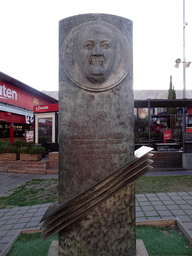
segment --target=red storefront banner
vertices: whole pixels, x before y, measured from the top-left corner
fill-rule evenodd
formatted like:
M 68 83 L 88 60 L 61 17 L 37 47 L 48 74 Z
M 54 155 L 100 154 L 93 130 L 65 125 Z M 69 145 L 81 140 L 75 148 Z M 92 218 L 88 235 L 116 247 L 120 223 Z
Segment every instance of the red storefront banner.
M 50 104 L 50 102 L 49 101 L 44 99 L 37 95 L 33 95 L 33 94 L 21 89 L 14 86 L 6 82 L 0 81 L 0 100 L 1 102 L 10 104 L 16 106 L 24 108 L 29 110 L 33 110 L 33 106 L 36 105 L 41 105 Z
M 0 112 L 0 122 L 16 123 L 19 123 L 26 124 L 26 120 L 25 116 L 24 116 L 13 114 L 9 112 Z
M 59 105 L 57 102 L 56 104 L 52 104 L 44 105 L 34 106 L 33 108 L 33 112 L 36 113 L 40 113 L 51 112 L 55 112 L 59 110 Z

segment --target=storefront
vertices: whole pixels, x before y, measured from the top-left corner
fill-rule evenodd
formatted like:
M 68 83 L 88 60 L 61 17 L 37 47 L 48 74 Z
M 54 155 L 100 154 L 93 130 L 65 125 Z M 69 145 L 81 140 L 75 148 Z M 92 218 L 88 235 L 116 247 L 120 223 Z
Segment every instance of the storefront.
M 184 150 L 187 142 L 191 147 L 191 153 L 192 151 L 192 123 L 191 119 L 192 115 L 192 100 L 190 99 L 161 100 L 155 99 L 149 99 L 147 100 L 135 100 L 134 105 L 137 110 L 137 117 L 135 126 L 137 129 L 135 132 L 135 145 L 139 148 L 142 144 L 151 146 L 155 149 L 165 151 L 165 150 L 172 151 L 180 151 Z M 143 121 L 139 111 L 138 110 L 143 108 L 146 109 L 144 119 L 145 117 L 145 122 Z M 174 108 L 177 112 L 174 114 L 169 114 L 165 111 L 170 108 Z M 143 123 L 145 127 L 143 133 L 140 132 L 140 128 Z M 159 112 L 158 109 L 163 109 L 163 112 Z
M 38 106 L 34 106 L 33 111 L 34 109 L 35 133 L 35 143 L 44 143 L 48 142 L 53 143 L 58 142 L 58 103 L 54 104 L 44 105 Z
M 8 141 L 13 142 L 16 140 L 22 140 L 33 141 L 34 122 L 33 107 L 36 106 L 41 105 L 58 103 L 58 100 L 55 99 L 27 85 L 1 72 L 0 73 L 0 140 Z
M 34 127 L 35 135 L 34 139 L 36 144 L 37 143 L 42 145 L 49 151 L 58 151 L 58 110 L 59 104 L 58 103 L 54 104 L 44 105 L 38 106 L 34 106 L 33 111 L 34 109 Z

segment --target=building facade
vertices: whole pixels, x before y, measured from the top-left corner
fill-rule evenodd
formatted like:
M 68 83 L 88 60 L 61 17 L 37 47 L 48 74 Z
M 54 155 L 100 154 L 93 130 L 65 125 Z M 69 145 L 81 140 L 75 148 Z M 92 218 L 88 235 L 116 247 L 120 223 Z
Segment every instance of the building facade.
M 49 104 L 58 103 L 58 100 L 39 91 L 1 72 L 0 73 L 0 139 L 9 142 L 13 142 L 16 140 L 27 140 L 29 133 L 32 141 L 33 133 L 33 125 L 34 121 L 33 110 L 33 106 Z
M 168 90 L 134 90 L 134 99 L 137 100 L 155 99 L 168 99 Z M 59 92 L 57 91 L 41 91 L 44 93 L 58 100 L 59 98 Z M 176 92 L 176 99 L 182 99 L 183 97 L 183 91 L 181 90 L 175 90 Z M 186 98 L 188 99 L 192 99 L 192 90 L 187 90 L 186 93 Z

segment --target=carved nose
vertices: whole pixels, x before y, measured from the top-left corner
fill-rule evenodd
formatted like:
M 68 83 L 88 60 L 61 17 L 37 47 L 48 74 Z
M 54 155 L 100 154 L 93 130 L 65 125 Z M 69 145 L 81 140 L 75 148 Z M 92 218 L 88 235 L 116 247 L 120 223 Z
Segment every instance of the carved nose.
M 100 55 L 98 56 L 102 55 L 101 49 L 99 44 L 96 44 L 94 50 L 93 55 Z

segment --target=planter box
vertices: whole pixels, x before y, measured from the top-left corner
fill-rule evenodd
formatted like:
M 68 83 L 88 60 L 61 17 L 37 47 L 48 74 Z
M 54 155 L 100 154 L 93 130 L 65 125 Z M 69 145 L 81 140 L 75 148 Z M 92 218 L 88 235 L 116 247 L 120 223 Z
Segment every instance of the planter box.
M 42 158 L 42 154 L 37 154 L 33 155 L 29 154 L 20 154 L 20 161 L 40 161 Z
M 2 153 L 4 154 L 0 154 L 0 160 L 5 161 L 16 161 L 18 159 L 18 155 L 15 153 Z

